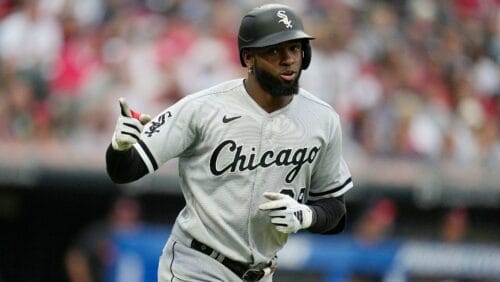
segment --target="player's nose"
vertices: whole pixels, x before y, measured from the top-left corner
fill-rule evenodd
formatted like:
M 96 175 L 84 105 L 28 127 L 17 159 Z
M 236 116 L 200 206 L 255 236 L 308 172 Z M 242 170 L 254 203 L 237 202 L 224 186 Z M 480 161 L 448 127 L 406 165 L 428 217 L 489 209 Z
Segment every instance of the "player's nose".
M 283 51 L 281 55 L 281 64 L 283 65 L 290 66 L 294 64 L 295 62 L 295 56 L 289 51 Z
M 289 66 L 294 64 L 296 60 L 295 55 L 294 53 L 290 51 L 285 49 L 286 50 L 282 50 L 280 56 L 281 54 L 281 64 L 284 65 Z

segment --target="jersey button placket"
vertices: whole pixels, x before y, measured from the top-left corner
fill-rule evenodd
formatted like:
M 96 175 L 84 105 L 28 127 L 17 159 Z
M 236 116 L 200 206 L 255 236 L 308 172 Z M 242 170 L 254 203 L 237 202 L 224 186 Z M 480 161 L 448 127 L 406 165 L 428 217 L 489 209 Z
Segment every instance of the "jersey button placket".
M 268 118 L 265 122 L 264 126 L 263 127 L 263 140 L 265 144 L 270 144 L 272 143 L 273 131 L 273 118 Z
M 260 148 L 258 153 L 259 157 L 263 152 L 272 149 L 272 129 L 272 118 L 263 118 L 261 121 L 261 127 Z M 257 207 L 262 196 L 261 196 L 264 191 L 261 189 L 265 189 L 261 182 L 263 177 L 262 174 L 264 170 L 262 168 L 258 168 L 255 173 L 255 180 L 253 189 L 252 193 L 251 206 L 256 209 Z M 250 248 L 252 251 L 256 249 L 255 242 L 252 241 L 254 237 L 251 234 L 252 232 L 249 226 L 249 235 L 248 240 Z

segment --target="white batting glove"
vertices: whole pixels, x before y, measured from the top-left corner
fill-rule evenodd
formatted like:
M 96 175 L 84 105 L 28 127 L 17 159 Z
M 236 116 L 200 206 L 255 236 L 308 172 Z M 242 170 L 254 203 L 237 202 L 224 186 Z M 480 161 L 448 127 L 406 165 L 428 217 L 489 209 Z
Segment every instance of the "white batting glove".
M 121 114 L 118 119 L 116 125 L 114 133 L 112 139 L 112 145 L 113 149 L 120 151 L 126 150 L 130 148 L 133 144 L 137 143 L 140 139 L 140 135 L 143 130 L 145 124 L 151 120 L 150 116 L 146 114 L 140 114 L 132 110 L 128 105 L 124 98 L 119 98 L 119 102 L 121 110 Z
M 262 195 L 271 201 L 264 203 L 259 206 L 259 210 L 270 210 L 269 215 L 273 224 L 277 230 L 283 233 L 296 233 L 298 230 L 310 227 L 313 217 L 313 212 L 307 205 L 301 204 L 289 196 L 284 194 L 271 192 L 266 192 Z

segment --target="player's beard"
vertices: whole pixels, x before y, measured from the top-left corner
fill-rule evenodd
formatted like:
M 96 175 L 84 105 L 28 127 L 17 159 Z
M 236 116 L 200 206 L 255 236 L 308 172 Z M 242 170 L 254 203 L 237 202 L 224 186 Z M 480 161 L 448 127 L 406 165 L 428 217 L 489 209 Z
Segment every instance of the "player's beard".
M 254 72 L 257 80 L 262 89 L 274 97 L 287 96 L 293 95 L 298 93 L 299 89 L 299 79 L 301 74 L 301 70 L 297 73 L 297 77 L 292 81 L 284 81 L 274 76 L 270 73 L 258 67 L 254 67 Z

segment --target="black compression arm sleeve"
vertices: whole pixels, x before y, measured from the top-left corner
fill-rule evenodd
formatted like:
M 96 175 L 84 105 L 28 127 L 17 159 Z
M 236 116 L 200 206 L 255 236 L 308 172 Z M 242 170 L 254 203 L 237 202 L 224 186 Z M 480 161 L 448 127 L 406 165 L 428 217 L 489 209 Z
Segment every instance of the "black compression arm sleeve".
M 142 159 L 134 147 L 124 151 L 118 151 L 113 149 L 111 145 L 109 145 L 106 152 L 106 164 L 107 172 L 112 181 L 116 183 L 126 183 L 131 182 L 140 178 L 148 173 L 148 170 Z
M 313 211 L 314 215 L 313 222 L 311 226 L 308 230 L 313 233 L 328 234 L 334 234 L 342 232 L 345 226 L 346 208 L 344 198 L 342 195 L 341 197 L 324 199 L 309 204 L 309 206 Z

